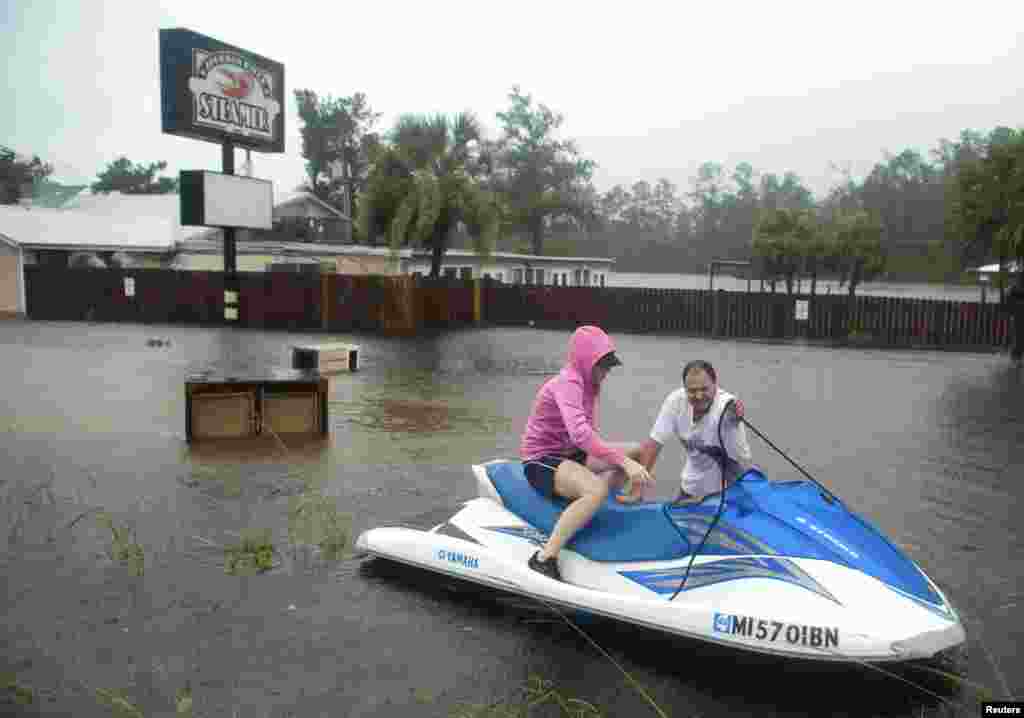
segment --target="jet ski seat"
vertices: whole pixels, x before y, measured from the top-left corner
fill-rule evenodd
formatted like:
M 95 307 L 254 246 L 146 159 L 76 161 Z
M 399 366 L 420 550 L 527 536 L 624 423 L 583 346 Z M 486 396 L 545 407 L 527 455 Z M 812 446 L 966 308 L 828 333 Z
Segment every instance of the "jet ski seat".
M 675 559 L 688 555 L 692 547 L 665 515 L 662 502 L 655 502 L 623 505 L 617 502 L 613 491 L 605 504 L 585 527 L 570 540 L 566 547 L 594 561 L 611 562 L 659 561 Z M 508 460 L 489 463 L 485 467 L 488 476 L 508 510 L 535 528 L 549 535 L 558 518 L 570 501 L 559 497 L 547 498 L 528 484 L 521 461 Z

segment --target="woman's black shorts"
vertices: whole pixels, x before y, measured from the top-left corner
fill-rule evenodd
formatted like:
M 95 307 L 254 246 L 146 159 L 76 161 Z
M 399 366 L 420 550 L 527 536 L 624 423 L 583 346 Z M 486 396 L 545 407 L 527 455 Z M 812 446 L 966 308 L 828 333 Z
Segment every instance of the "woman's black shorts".
M 586 467 L 587 455 L 581 450 L 577 450 L 568 456 L 547 455 L 524 462 L 524 470 L 527 480 L 533 488 L 545 496 L 554 497 L 554 474 L 560 463 L 566 460 L 571 460 Z

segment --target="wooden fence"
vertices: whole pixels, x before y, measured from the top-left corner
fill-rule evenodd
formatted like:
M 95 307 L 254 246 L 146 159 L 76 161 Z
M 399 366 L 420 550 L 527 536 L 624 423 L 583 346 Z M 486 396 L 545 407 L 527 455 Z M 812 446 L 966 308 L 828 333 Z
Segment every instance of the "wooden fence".
M 76 269 L 30 266 L 25 269 L 27 314 L 32 319 L 231 325 L 266 329 L 382 332 L 390 334 L 413 334 L 422 328 L 439 329 L 469 326 L 477 322 L 498 325 L 526 325 L 568 329 L 591 322 L 612 331 L 780 340 L 797 339 L 878 346 L 997 350 L 1012 344 L 1014 320 L 1001 305 L 916 299 L 830 295 L 813 297 L 753 292 L 513 285 L 455 280 L 430 281 L 421 278 L 263 272 L 239 273 L 230 288 L 223 273 L 153 269 Z M 238 291 L 238 319 L 224 319 L 224 288 Z

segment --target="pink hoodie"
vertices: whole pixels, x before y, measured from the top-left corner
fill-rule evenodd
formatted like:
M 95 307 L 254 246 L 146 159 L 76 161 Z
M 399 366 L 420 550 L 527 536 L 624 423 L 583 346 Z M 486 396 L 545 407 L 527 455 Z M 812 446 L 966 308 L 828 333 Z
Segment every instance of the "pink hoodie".
M 578 448 L 590 455 L 620 466 L 624 463 L 625 454 L 605 444 L 596 434 L 596 406 L 599 387 L 592 380 L 592 367 L 601 357 L 615 349 L 613 342 L 603 330 L 595 326 L 582 326 L 575 331 L 570 340 L 566 364 L 556 376 L 546 381 L 537 395 L 521 441 L 520 458 L 525 461 L 548 455 L 566 456 Z

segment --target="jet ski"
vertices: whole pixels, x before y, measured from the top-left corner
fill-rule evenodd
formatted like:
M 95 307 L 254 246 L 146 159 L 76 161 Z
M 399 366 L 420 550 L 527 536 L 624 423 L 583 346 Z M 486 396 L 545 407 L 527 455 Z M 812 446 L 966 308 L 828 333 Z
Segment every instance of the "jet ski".
M 892 662 L 934 658 L 964 643 L 965 631 L 955 608 L 925 572 L 877 529 L 814 480 L 770 481 L 756 466 L 719 492 L 690 502 L 619 503 L 614 492 L 590 522 L 560 551 L 561 582 L 529 569 L 527 560 L 546 540 L 567 500 L 545 497 L 529 485 L 519 460 L 498 459 L 472 466 L 479 496 L 465 502 L 451 518 L 427 531 L 401 527 L 372 528 L 357 538 L 356 553 L 395 561 L 527 597 L 570 611 L 597 614 L 672 634 L 739 649 L 785 657 L 845 662 Z

